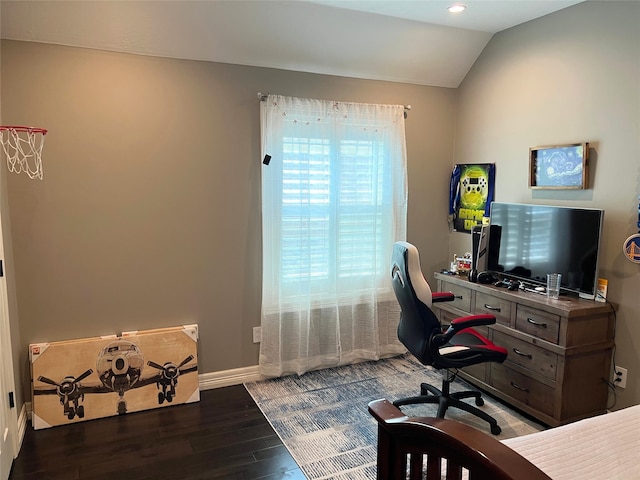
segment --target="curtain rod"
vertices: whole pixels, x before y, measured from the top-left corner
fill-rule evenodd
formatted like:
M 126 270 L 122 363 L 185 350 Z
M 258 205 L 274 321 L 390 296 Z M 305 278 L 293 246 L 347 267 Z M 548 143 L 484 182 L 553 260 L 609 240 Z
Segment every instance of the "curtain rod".
M 260 100 L 260 101 L 264 101 L 267 99 L 268 95 L 269 94 L 264 94 L 258 91 L 257 96 Z M 407 110 L 407 111 L 412 109 L 412 106 L 410 105 L 404 105 L 404 109 Z

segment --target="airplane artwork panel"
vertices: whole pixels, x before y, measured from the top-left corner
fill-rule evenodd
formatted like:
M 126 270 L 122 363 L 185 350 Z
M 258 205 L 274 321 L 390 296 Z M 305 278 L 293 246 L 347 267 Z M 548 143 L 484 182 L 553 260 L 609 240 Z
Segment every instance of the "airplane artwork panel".
M 199 401 L 199 390 L 197 360 L 198 325 L 183 326 L 131 332 L 125 332 L 120 336 L 97 337 L 59 342 L 31 344 L 29 348 L 33 384 L 32 421 L 34 429 L 39 429 L 144 410 Z

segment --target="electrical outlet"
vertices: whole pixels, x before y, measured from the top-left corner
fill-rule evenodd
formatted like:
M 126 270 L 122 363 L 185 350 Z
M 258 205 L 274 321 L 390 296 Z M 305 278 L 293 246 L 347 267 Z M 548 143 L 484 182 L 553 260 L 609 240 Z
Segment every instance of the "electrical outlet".
M 620 388 L 626 388 L 627 376 L 627 369 L 617 366 L 615 366 L 613 374 L 613 381 L 614 385 Z
M 254 327 L 253 330 L 253 343 L 260 343 L 261 341 L 261 327 Z M 626 370 L 625 372 L 625 380 L 626 378 Z

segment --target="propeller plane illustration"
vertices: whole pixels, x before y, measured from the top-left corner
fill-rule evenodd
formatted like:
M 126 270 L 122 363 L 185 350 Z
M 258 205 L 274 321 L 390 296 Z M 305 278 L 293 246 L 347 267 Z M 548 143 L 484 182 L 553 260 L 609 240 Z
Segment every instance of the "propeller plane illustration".
M 107 345 L 99 352 L 96 363 L 96 373 L 100 383 L 87 384 L 83 383 L 94 373 L 94 369 L 88 369 L 76 377 L 67 375 L 59 381 L 41 375 L 36 379 L 48 386 L 34 386 L 34 395 L 57 395 L 63 408 L 63 413 L 70 421 L 77 417 L 81 419 L 85 416 L 84 396 L 89 394 L 118 393 L 116 408 L 118 414 L 124 414 L 128 411 L 125 395 L 129 390 L 155 384 L 158 390 L 158 405 L 168 402 L 172 402 L 175 396 L 179 376 L 197 371 L 197 363 L 190 364 L 194 359 L 194 355 L 189 355 L 177 364 L 170 361 L 160 364 L 150 360 L 145 364 L 154 369 L 153 375 L 143 376 L 144 356 L 139 346 L 127 340 L 120 339 Z

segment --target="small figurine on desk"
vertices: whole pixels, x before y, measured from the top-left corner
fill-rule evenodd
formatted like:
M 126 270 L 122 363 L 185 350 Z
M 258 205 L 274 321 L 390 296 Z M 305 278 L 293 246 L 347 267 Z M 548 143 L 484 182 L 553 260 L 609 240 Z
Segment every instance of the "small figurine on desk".
M 455 271 L 460 275 L 467 275 L 471 269 L 472 265 L 472 256 L 470 252 L 466 252 L 463 257 L 459 257 L 456 255 L 454 255 L 454 260 L 452 263 L 452 268 L 455 263 Z
M 448 272 L 451 274 L 457 274 L 457 257 L 454 253 L 453 260 L 450 265 L 450 268 Z

